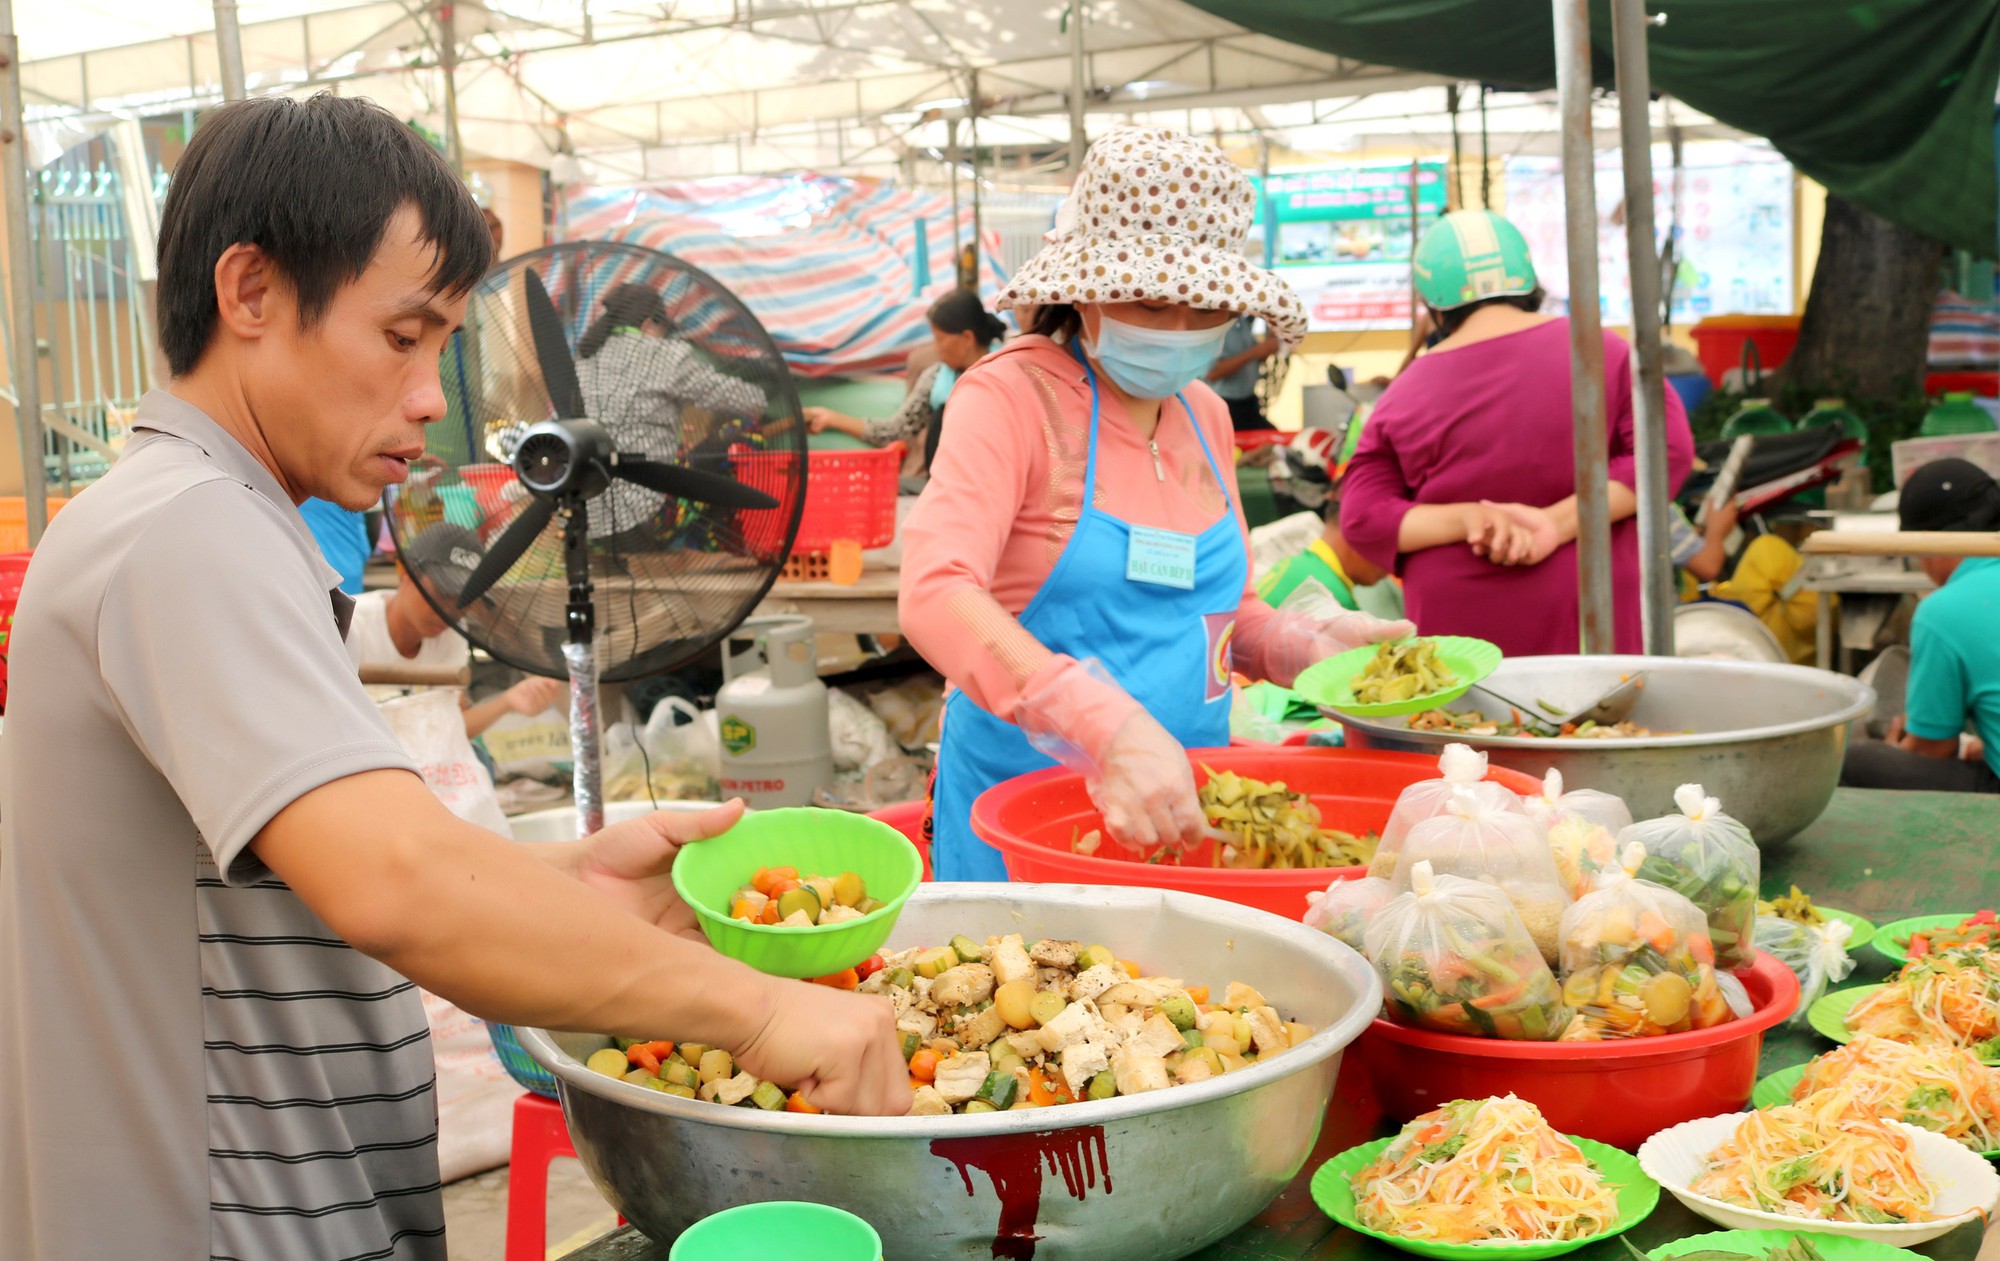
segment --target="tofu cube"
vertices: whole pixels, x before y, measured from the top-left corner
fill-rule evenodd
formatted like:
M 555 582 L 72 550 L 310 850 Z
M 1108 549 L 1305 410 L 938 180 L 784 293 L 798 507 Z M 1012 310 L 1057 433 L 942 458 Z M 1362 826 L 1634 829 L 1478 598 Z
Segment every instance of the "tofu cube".
M 1181 1035 L 1172 1022 L 1162 1015 L 1155 1013 L 1144 1021 L 1139 1031 L 1125 1043 L 1125 1047 L 1137 1055 L 1151 1056 L 1163 1059 L 1184 1049 L 1185 1044 Z
M 990 965 L 997 984 L 1006 984 L 1019 980 L 1031 980 L 1035 975 L 1035 967 L 1028 954 L 1019 935 L 1015 934 L 999 939 L 993 946 Z
M 1263 995 L 1255 989 L 1239 982 L 1232 981 L 1227 988 L 1222 1006 L 1232 1010 L 1253 1009 L 1269 1005 Z
M 931 1116 L 950 1115 L 951 1106 L 933 1085 L 924 1085 L 915 1089 L 911 1106 L 908 1115 L 915 1116 Z
M 814 921 L 802 910 L 794 912 L 780 921 L 778 926 L 789 927 L 803 927 L 808 928 L 814 926 Z
M 1037 1029 L 1008 1033 L 1004 1039 L 1025 1060 L 1032 1060 L 1046 1052 L 1042 1040 L 1042 1031 Z
M 1062 1051 L 1060 1059 L 1060 1070 L 1073 1097 L 1083 1099 L 1092 1077 L 1110 1067 L 1109 1048 L 1101 1042 L 1085 1041 L 1071 1045 Z
M 959 1021 L 955 1030 L 955 1036 L 962 1046 L 972 1049 L 984 1047 L 1003 1034 L 1007 1028 L 996 1007 L 990 1007 Z
M 1102 996 L 1100 1001 L 1147 1008 L 1156 1007 L 1169 998 L 1185 992 L 1179 978 L 1142 978 L 1123 981 L 1107 990 Z
M 1255 1048 L 1261 1056 L 1289 1049 L 1291 1041 L 1282 1021 L 1275 1010 L 1267 1005 L 1251 1010 L 1246 1019 L 1250 1027 Z
M 1109 966 L 1098 965 L 1082 971 L 1071 981 L 1068 990 L 1070 1000 L 1078 1002 L 1096 999 L 1125 979 L 1122 974 Z
M 937 1018 L 927 1013 L 912 1010 L 905 1013 L 899 1013 L 896 1024 L 899 1031 L 916 1033 L 921 1041 L 928 1041 L 937 1035 Z
M 954 1055 L 938 1063 L 934 1084 L 939 1095 L 949 1104 L 955 1105 L 969 1100 L 976 1095 L 991 1070 L 990 1058 L 984 1051 L 971 1051 Z
M 1191 1084 L 1211 1078 L 1215 1074 L 1206 1059 L 1190 1056 L 1182 1062 L 1174 1072 L 1175 1080 L 1182 1085 Z
M 959 1007 L 975 1005 L 992 997 L 995 986 L 995 975 L 991 968 L 981 963 L 963 963 L 947 970 L 934 979 L 930 992 L 931 998 L 941 1007 Z
M 864 918 L 861 911 L 835 903 L 823 909 L 819 923 L 824 926 Z
M 1168 1088 L 1172 1082 L 1163 1058 L 1138 1053 L 1130 1048 L 1120 1048 L 1111 1057 L 1111 1068 L 1121 1096 L 1137 1094 Z
M 1073 969 L 1083 948 L 1080 942 L 1050 939 L 1042 939 L 1036 943 L 1029 952 L 1032 961 L 1042 966 L 1066 970 Z
M 1107 1027 L 1090 1003 L 1073 1003 L 1040 1029 L 1042 1049 L 1049 1053 L 1059 1053 L 1067 1047 L 1086 1040 L 1112 1041 Z

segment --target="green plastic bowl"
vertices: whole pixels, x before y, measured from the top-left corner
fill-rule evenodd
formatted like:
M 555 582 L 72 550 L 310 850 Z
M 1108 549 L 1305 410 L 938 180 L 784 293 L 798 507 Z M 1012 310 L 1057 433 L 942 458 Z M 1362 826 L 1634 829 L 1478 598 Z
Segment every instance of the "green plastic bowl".
M 891 826 L 865 816 L 837 810 L 790 808 L 749 813 L 725 834 L 681 848 L 672 867 L 673 886 L 697 914 L 704 932 L 716 950 L 770 975 L 801 979 L 833 975 L 858 964 L 882 948 L 922 874 L 920 854 L 907 838 Z M 850 870 L 862 878 L 868 894 L 886 905 L 862 918 L 831 926 L 792 929 L 745 923 L 728 918 L 730 899 L 761 867 L 792 866 L 804 875 L 836 876 Z
M 1652 1248 L 1653 1258 L 1672 1258 L 1691 1253 L 1711 1250 L 1761 1257 L 1803 1235 L 1807 1235 L 1813 1248 L 1827 1261 L 1920 1261 L 1920 1254 L 1875 1240 L 1851 1238 L 1817 1231 L 1755 1230 L 1734 1230 L 1698 1234 Z
M 739 1261 L 759 1257 L 783 1257 L 787 1261 L 881 1261 L 882 1247 L 877 1231 L 866 1221 L 839 1208 L 806 1202 L 774 1201 L 741 1206 L 709 1216 L 682 1232 L 670 1249 L 669 1261 Z
M 1568 1136 L 1617 1189 L 1618 1217 L 1604 1232 L 1572 1240 L 1520 1242 L 1496 1241 L 1466 1244 L 1448 1244 L 1395 1237 L 1360 1224 L 1356 1211 L 1351 1179 L 1384 1152 L 1394 1139 L 1382 1139 L 1347 1150 L 1324 1163 L 1311 1179 L 1310 1192 L 1322 1211 L 1344 1227 L 1413 1254 L 1443 1261 L 1461 1261 L 1498 1255 L 1514 1261 L 1530 1261 L 1562 1255 L 1613 1238 L 1643 1221 L 1656 1208 L 1661 1188 L 1644 1173 L 1634 1155 L 1592 1140 Z
M 1361 717 L 1386 717 L 1414 714 L 1437 708 L 1463 696 L 1472 686 L 1489 676 L 1502 660 L 1501 649 L 1489 642 L 1469 637 L 1433 636 L 1439 658 L 1459 680 L 1454 687 L 1403 701 L 1364 704 L 1353 699 L 1352 680 L 1372 661 L 1378 646 L 1370 644 L 1322 660 L 1301 673 L 1294 682 L 1293 690 L 1310 702 L 1337 713 Z

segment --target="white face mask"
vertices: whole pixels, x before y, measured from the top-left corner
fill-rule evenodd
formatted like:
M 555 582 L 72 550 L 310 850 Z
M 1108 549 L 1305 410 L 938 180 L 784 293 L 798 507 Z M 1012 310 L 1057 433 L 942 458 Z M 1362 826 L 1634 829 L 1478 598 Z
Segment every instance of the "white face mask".
M 1136 398 L 1161 399 L 1173 397 L 1193 382 L 1206 376 L 1219 356 L 1231 324 L 1225 323 L 1212 329 L 1172 330 L 1150 328 L 1100 316 L 1097 338 L 1084 337 L 1082 345 L 1121 389 Z

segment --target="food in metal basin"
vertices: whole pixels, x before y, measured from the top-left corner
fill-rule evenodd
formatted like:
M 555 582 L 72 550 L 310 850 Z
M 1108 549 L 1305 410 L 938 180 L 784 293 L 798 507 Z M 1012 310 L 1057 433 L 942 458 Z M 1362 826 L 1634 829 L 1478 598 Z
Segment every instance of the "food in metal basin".
M 1660 733 L 1627 720 L 1612 724 L 1602 724 L 1589 720 L 1578 723 L 1565 723 L 1559 728 L 1524 716 L 1517 710 L 1510 710 L 1507 718 L 1489 718 L 1478 710 L 1456 711 L 1435 708 L 1410 717 L 1407 728 L 1417 731 L 1446 732 L 1475 736 L 1600 739 L 1649 737 Z
M 1920 1168 L 1910 1132 L 1872 1115 L 1854 1116 L 1847 1091 L 1837 1088 L 1814 1093 L 1795 1103 L 1750 1113 L 1722 1146 L 1708 1156 L 1706 1167 L 1690 1188 L 1695 1193 L 1741 1207 L 1813 1220 L 1885 1224 L 1933 1220 L 1937 1191 Z
M 1438 656 L 1435 642 L 1425 639 L 1380 644 L 1368 665 L 1350 681 L 1350 687 L 1356 701 L 1363 704 L 1396 703 L 1449 690 L 1459 685 L 1458 677 Z
M 1145 1093 L 1239 1071 L 1303 1042 L 1314 1030 L 1284 1020 L 1256 989 L 1233 981 L 1217 1003 L 1206 986 L 1186 987 L 1179 978 L 1148 977 L 1101 945 L 1046 939 L 1027 944 L 1020 935 L 990 937 L 982 945 L 961 934 L 944 946 L 878 953 L 847 973 L 821 981 L 892 1001 L 914 1096 L 910 1115 L 929 1116 L 1020 1110 Z M 598 1050 L 585 1066 L 633 1085 L 717 1103 L 773 1111 L 818 1112 L 803 1094 L 738 1070 L 726 1049 L 618 1039 L 620 1049 Z
M 1352 1184 L 1358 1218 L 1368 1228 L 1399 1237 L 1454 1244 L 1577 1239 L 1601 1233 L 1618 1218 L 1617 1190 L 1575 1144 L 1548 1125 L 1534 1104 L 1511 1096 L 1450 1102 L 1409 1122 L 1378 1159 L 1355 1175 Z

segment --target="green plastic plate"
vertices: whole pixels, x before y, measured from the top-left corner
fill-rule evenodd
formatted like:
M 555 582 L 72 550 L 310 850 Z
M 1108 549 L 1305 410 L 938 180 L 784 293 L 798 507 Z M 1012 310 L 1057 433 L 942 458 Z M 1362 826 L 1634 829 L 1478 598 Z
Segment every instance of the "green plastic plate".
M 1918 1261 L 1919 1254 L 1874 1240 L 1858 1239 L 1825 1233 L 1778 1230 L 1734 1230 L 1706 1233 L 1688 1237 L 1650 1249 L 1653 1258 L 1670 1258 L 1693 1252 L 1711 1250 L 1762 1256 L 1804 1234 L 1809 1236 L 1810 1243 L 1826 1261 Z
M 1963 912 L 1951 914 L 1911 917 L 1880 926 L 1872 942 L 1873 951 L 1899 966 L 1909 961 L 1907 942 L 1911 934 L 1921 931 L 1955 927 L 1977 912 Z
M 1474 685 L 1490 675 L 1502 660 L 1501 650 L 1490 642 L 1468 637 L 1442 636 L 1433 638 L 1439 657 L 1459 681 L 1453 688 L 1404 701 L 1364 704 L 1353 699 L 1352 679 L 1365 668 L 1376 652 L 1376 645 L 1366 645 L 1318 662 L 1299 675 L 1293 684 L 1294 690 L 1311 702 L 1336 713 L 1360 717 L 1387 717 L 1421 713 L 1456 700 Z
M 1589 1139 L 1569 1137 L 1618 1189 L 1618 1218 L 1606 1231 L 1574 1240 L 1527 1242 L 1495 1241 L 1467 1244 L 1447 1244 L 1400 1238 L 1361 1225 L 1356 1215 L 1351 1179 L 1387 1149 L 1393 1138 L 1363 1144 L 1333 1157 L 1317 1170 L 1310 1183 L 1314 1202 L 1340 1225 L 1416 1255 L 1450 1261 L 1497 1254 L 1522 1261 L 1559 1256 L 1617 1236 L 1646 1219 L 1657 1204 L 1660 1188 L 1642 1171 L 1635 1156 Z
M 1805 1071 L 1806 1065 L 1796 1065 L 1771 1074 L 1758 1082 L 1753 1090 L 1750 1101 L 1752 1106 L 1759 1109 L 1783 1105 L 1792 1101 L 1792 1093 Z
M 1851 1040 L 1853 1035 L 1846 1027 L 1844 1021 L 1849 1011 L 1861 1001 L 1884 988 L 1880 983 L 1849 988 L 1826 993 L 1812 1004 L 1807 1013 L 1808 1024 L 1814 1029 L 1835 1042 L 1845 1044 Z

